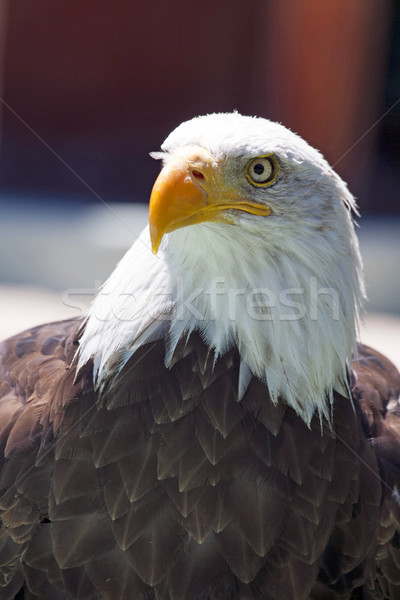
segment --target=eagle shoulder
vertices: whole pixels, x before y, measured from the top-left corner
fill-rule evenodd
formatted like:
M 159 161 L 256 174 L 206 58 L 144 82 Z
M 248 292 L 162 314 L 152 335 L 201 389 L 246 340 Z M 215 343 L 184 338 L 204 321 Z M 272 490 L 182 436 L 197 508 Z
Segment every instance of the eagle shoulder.
M 51 450 L 51 442 L 62 421 L 63 406 L 73 395 L 73 370 L 70 365 L 76 346 L 76 334 L 82 322 L 78 318 L 36 327 L 8 339 L 0 344 L 0 513 L 2 525 L 0 531 L 0 577 L 1 597 L 6 599 L 14 597 L 23 584 L 24 577 L 21 570 L 20 557 L 27 545 L 38 529 L 38 525 L 48 520 L 48 498 L 52 472 L 53 454 Z
M 399 403 L 400 393 L 400 375 L 396 367 L 385 356 L 365 345 L 359 344 L 358 353 L 352 364 L 353 382 L 352 391 L 354 400 L 359 411 L 364 434 L 375 453 L 378 466 L 377 476 L 381 482 L 382 495 L 379 521 L 376 536 L 377 547 L 376 556 L 377 577 L 386 598 L 398 597 L 400 586 L 400 560 L 399 556 L 400 538 L 400 407 Z

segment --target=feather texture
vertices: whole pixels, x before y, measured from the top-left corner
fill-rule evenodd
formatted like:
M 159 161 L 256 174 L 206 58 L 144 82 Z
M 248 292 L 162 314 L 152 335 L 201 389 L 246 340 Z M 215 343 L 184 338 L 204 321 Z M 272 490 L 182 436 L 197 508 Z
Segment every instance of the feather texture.
M 8 341 L 3 351 L 3 365 L 14 361 L 13 372 L 17 381 L 31 359 L 49 361 L 64 392 L 50 404 L 40 403 L 33 389 L 25 406 L 26 390 L 7 387 L 3 401 L 10 402 L 11 413 L 26 436 L 12 436 L 7 427 L 1 441 L 9 449 L 0 475 L 1 489 L 0 505 L 3 524 L 0 553 L 2 596 L 8 600 L 24 585 L 27 596 L 48 600 L 100 598 L 118 600 L 128 597 L 165 600 L 238 598 L 348 598 L 361 587 L 374 586 L 376 598 L 396 598 L 399 592 L 399 504 L 394 490 L 398 489 L 399 412 L 394 400 L 400 388 L 399 375 L 387 360 L 362 345 L 353 367 L 353 403 L 336 393 L 332 421 L 323 423 L 323 433 L 317 416 L 308 428 L 291 407 L 273 404 L 264 385 L 252 380 L 242 401 L 237 401 L 238 361 L 235 350 L 218 359 L 215 368 L 220 376 L 210 378 L 207 369 L 197 370 L 196 351 L 204 355 L 204 343 L 194 332 L 172 369 L 160 368 L 158 388 L 173 391 L 172 406 L 189 406 L 178 419 L 174 408 L 161 422 L 154 418 L 154 380 L 150 366 L 162 353 L 162 343 L 150 345 L 146 355 L 133 356 L 124 367 L 118 387 L 114 382 L 99 395 L 85 381 L 72 385 L 71 351 L 62 360 L 41 351 L 49 347 L 40 328 L 30 333 L 31 343 L 24 345 L 25 353 L 14 354 L 19 338 Z M 67 322 L 44 327 L 48 335 L 59 334 L 56 349 L 79 329 L 80 322 Z M 193 398 L 181 392 L 181 375 L 189 357 L 199 382 L 193 388 Z M 149 384 L 149 399 L 128 385 L 131 378 Z M 218 410 L 209 406 L 214 387 L 214 397 L 222 402 Z M 40 406 L 38 412 L 30 410 L 30 403 Z

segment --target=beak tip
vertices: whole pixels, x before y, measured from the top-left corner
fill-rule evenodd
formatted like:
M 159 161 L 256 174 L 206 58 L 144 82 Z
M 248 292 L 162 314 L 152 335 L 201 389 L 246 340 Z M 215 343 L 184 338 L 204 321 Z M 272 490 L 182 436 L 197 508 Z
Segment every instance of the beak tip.
M 162 236 L 157 235 L 153 232 L 150 230 L 151 249 L 153 254 L 156 255 L 158 252 L 162 237 Z

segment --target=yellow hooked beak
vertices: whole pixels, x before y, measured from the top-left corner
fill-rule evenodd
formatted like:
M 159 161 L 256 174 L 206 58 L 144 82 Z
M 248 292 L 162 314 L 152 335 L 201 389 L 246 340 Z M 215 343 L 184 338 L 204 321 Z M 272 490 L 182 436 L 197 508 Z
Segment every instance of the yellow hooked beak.
M 194 147 L 172 158 L 161 171 L 153 187 L 150 199 L 149 214 L 149 224 L 152 248 L 153 254 L 157 253 L 164 234 L 185 226 L 192 225 L 207 221 L 226 222 L 232 222 L 227 211 L 231 209 L 244 211 L 255 215 L 266 216 L 270 214 L 271 210 L 268 206 L 247 200 L 240 196 L 234 188 L 227 185 L 223 180 L 221 171 L 213 161 L 211 156 L 204 148 Z

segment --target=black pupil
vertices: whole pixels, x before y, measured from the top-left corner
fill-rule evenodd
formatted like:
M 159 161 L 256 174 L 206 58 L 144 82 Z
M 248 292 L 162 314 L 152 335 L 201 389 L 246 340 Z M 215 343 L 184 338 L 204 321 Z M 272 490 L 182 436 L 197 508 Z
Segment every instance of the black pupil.
M 254 165 L 254 172 L 258 175 L 259 175 L 263 174 L 264 170 L 264 166 L 260 163 L 256 163 L 258 164 Z

